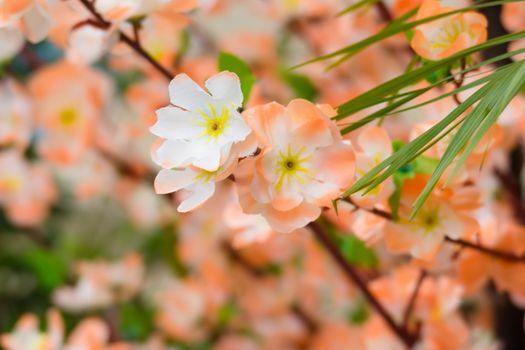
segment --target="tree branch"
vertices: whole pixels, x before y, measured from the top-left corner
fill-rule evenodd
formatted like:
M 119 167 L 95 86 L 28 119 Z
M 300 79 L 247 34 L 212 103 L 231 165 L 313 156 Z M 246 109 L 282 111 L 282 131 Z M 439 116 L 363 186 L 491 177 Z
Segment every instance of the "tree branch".
M 352 265 L 347 261 L 333 241 L 318 222 L 311 222 L 308 226 L 313 232 L 315 236 L 320 243 L 328 252 L 343 271 L 345 275 L 352 283 L 356 285 L 361 292 L 375 310 L 384 320 L 388 326 L 399 338 L 409 348 L 416 342 L 417 338 L 408 332 L 407 329 L 397 324 L 389 313 L 369 289 L 365 281 L 363 281 Z
M 405 328 L 408 328 L 408 324 L 410 320 L 410 318 L 415 307 L 419 292 L 423 282 L 427 274 L 425 270 L 421 270 L 420 274 L 408 303 L 404 313 L 403 320 L 403 324 Z
M 158 62 L 147 52 L 144 49 L 138 41 L 138 36 L 134 39 L 130 37 L 126 34 L 121 31 L 119 31 L 120 40 L 126 44 L 138 54 L 151 64 L 156 70 L 169 80 L 173 80 L 174 74 L 164 67 Z M 96 10 L 93 4 L 88 0 L 79 0 L 88 11 L 89 11 L 100 26 L 107 29 L 111 26 L 111 23 L 105 20 Z
M 445 241 L 452 243 L 457 244 L 463 247 L 473 249 L 477 251 L 496 258 L 509 261 L 510 262 L 514 262 L 525 263 L 525 257 L 523 254 L 522 256 L 507 252 L 497 250 L 481 245 L 461 239 L 453 239 L 449 237 L 445 237 Z
M 506 260 L 510 262 L 514 262 L 525 263 L 525 256 L 515 254 L 510 252 L 502 251 L 495 249 L 462 239 L 453 239 L 445 235 L 445 241 L 451 243 L 459 245 L 463 247 L 473 249 L 477 251 L 494 257 L 500 259 Z M 344 201 L 348 202 L 358 209 L 366 211 L 370 213 L 381 217 L 389 221 L 393 221 L 393 217 L 389 212 L 376 208 L 368 208 L 362 207 L 357 204 L 349 197 L 344 199 Z

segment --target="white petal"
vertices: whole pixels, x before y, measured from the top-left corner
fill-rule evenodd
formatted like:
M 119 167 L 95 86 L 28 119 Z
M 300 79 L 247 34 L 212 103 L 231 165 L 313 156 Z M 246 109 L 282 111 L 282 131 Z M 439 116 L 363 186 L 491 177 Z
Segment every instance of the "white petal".
M 67 59 L 72 63 L 91 64 L 100 59 L 107 49 L 110 35 L 106 30 L 89 25 L 85 25 L 71 31 L 68 42 L 69 44 L 66 54 Z
M 253 155 L 256 151 L 258 147 L 259 146 L 256 138 L 254 133 L 250 133 L 245 140 L 241 142 L 236 144 L 234 149 L 232 152 L 238 153 L 239 158 L 240 157 L 247 157 Z
M 155 178 L 154 186 L 156 194 L 165 194 L 174 192 L 187 187 L 193 183 L 196 173 L 190 169 L 178 170 L 172 170 L 162 169 Z
M 462 238 L 465 226 L 460 218 L 451 208 L 447 207 L 441 209 L 441 214 L 443 215 L 442 224 L 443 228 L 442 229 L 445 235 L 453 239 L 458 239 Z
M 170 100 L 173 105 L 189 110 L 194 110 L 199 107 L 204 108 L 208 106 L 211 101 L 211 96 L 206 92 L 186 74 L 179 74 L 170 82 L 169 89 Z
M 225 135 L 224 136 L 233 141 L 236 142 L 245 140 L 248 135 L 250 134 L 251 130 L 242 117 L 236 112 L 230 117 L 230 122 L 228 126 L 225 131 Z
M 215 183 L 211 181 L 204 184 L 200 184 L 196 186 L 194 191 L 180 204 L 177 210 L 182 213 L 190 211 L 194 209 L 202 204 L 212 196 L 215 191 Z
M 224 71 L 211 77 L 205 82 L 205 86 L 215 99 L 219 99 L 220 100 L 228 105 L 232 103 L 237 108 L 242 106 L 243 96 L 241 88 L 240 81 L 237 75 L 233 73 L 228 71 Z
M 19 52 L 22 48 L 24 44 L 24 38 L 21 32 L 17 29 L 7 27 L 9 28 L 0 28 L 0 62 L 7 60 L 11 58 Z
M 418 243 L 412 247 L 411 251 L 411 255 L 417 258 L 427 258 L 436 252 L 440 245 L 443 240 L 444 235 L 440 233 L 436 232 L 427 233 L 419 230 L 416 234 L 422 239 Z
M 201 154 L 203 150 L 195 144 L 184 141 L 179 141 L 167 140 L 154 152 L 154 161 L 164 168 L 182 167 L 188 165 L 193 157 L 204 156 Z
M 50 26 L 50 19 L 40 7 L 36 2 L 23 17 L 23 25 L 24 31 L 29 41 L 36 43 L 42 40 L 47 36 Z
M 193 165 L 202 169 L 212 172 L 217 170 L 221 164 L 221 155 L 220 148 L 216 147 L 208 147 L 206 154 L 201 157 L 193 159 Z
M 157 118 L 157 122 L 150 128 L 150 132 L 157 136 L 167 139 L 180 139 L 189 140 L 195 137 L 200 133 L 202 128 L 192 122 L 192 114 L 179 108 L 169 106 L 160 109 L 156 111 Z

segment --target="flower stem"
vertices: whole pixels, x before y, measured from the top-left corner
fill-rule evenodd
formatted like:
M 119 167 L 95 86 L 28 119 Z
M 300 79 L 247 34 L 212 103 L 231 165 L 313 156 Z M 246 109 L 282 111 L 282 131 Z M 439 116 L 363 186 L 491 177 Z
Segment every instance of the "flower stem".
M 517 255 L 510 252 L 502 251 L 485 246 L 476 243 L 461 239 L 453 239 L 445 235 L 445 241 L 451 243 L 459 245 L 463 247 L 472 249 L 485 254 L 504 260 L 511 262 L 525 263 L 525 255 Z M 390 221 L 394 221 L 391 214 L 389 212 L 376 208 L 369 208 L 361 207 L 350 198 L 343 199 L 352 205 L 359 210 L 363 210 L 370 213 L 378 216 Z
M 173 73 L 163 66 L 150 55 L 141 45 L 138 40 L 138 36 L 134 39 L 129 36 L 121 31 L 119 31 L 120 41 L 124 42 L 128 46 L 147 61 L 160 73 L 169 80 L 172 80 L 174 76 Z M 98 13 L 93 4 L 93 3 L 88 0 L 79 0 L 84 6 L 93 16 L 99 25 L 105 28 L 109 28 L 111 25 L 111 23 L 107 21 Z
M 355 269 L 345 258 L 337 246 L 329 236 L 328 234 L 320 224 L 316 222 L 311 222 L 308 227 L 313 231 L 315 236 L 320 243 L 332 257 L 342 270 L 347 278 L 358 287 L 361 292 L 378 314 L 382 317 L 388 326 L 403 342 L 409 348 L 416 342 L 417 338 L 408 332 L 407 329 L 397 324 L 392 317 L 370 290 L 364 280 L 359 275 Z

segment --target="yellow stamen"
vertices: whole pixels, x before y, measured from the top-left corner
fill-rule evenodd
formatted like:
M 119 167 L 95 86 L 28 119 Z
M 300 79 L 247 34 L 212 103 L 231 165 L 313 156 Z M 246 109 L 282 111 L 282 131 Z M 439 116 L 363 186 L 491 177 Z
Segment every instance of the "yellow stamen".
M 293 177 L 301 184 L 305 184 L 306 177 L 304 176 L 311 174 L 311 171 L 305 167 L 304 168 L 304 163 L 310 161 L 312 158 L 311 154 L 302 158 L 302 154 L 306 148 L 302 147 L 294 154 L 291 149 L 291 144 L 288 144 L 287 154 L 282 152 L 283 151 L 279 151 L 279 159 L 277 162 L 277 173 L 279 177 L 275 187 L 278 191 L 281 188 L 285 180 L 290 181 Z
M 220 167 L 215 171 L 209 171 L 203 170 L 197 175 L 194 178 L 195 181 L 201 181 L 204 183 L 206 183 L 217 176 L 222 167 Z
M 19 179 L 18 179 L 14 177 L 7 177 L 1 180 L 0 181 L 0 189 L 3 190 L 11 191 L 15 191 L 20 188 L 21 183 L 20 183 Z
M 74 125 L 79 119 L 79 115 L 76 109 L 72 108 L 67 108 L 63 110 L 62 110 L 59 116 L 59 120 L 62 125 L 66 127 L 69 127 Z
M 442 221 L 439 214 L 439 207 L 434 205 L 435 206 L 429 206 L 425 208 L 422 208 L 413 221 L 413 224 L 423 229 L 426 235 L 427 234 L 434 231 L 441 226 Z
M 229 110 L 226 106 L 222 106 L 220 115 L 218 114 L 216 109 L 214 105 L 210 103 L 209 107 L 211 112 L 211 115 L 200 109 L 196 111 L 204 118 L 196 122 L 197 124 L 201 126 L 205 129 L 200 136 L 203 137 L 207 137 L 207 141 L 216 141 L 224 132 L 229 123 L 230 115 Z

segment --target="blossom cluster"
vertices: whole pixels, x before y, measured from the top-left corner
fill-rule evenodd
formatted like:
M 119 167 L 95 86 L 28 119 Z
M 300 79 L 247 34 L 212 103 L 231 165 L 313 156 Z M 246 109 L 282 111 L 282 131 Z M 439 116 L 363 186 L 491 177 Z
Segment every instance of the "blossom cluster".
M 497 350 L 514 341 L 502 329 L 523 329 L 525 301 L 525 197 L 522 193 L 525 134 L 525 93 L 519 85 L 506 108 L 486 87 L 497 87 L 506 93 L 522 76 L 506 74 L 523 62 L 525 1 L 504 2 L 501 13 L 473 0 L 385 0 L 373 1 L 307 0 L 0 0 L 0 311 L 0 347 L 10 350 L 388 350 Z M 506 29 L 507 52 L 493 58 L 484 51 L 494 43 L 487 33 Z M 473 148 L 459 145 L 456 136 L 468 129 L 486 131 Z M 500 317 L 511 309 L 519 320 Z M 422 140 L 439 128 L 433 139 L 423 145 Z M 428 196 L 415 210 L 422 192 Z M 368 177 L 368 186 L 353 188 Z M 442 170 L 443 160 L 449 159 L 451 166 Z M 489 113 L 505 107 L 499 117 Z

